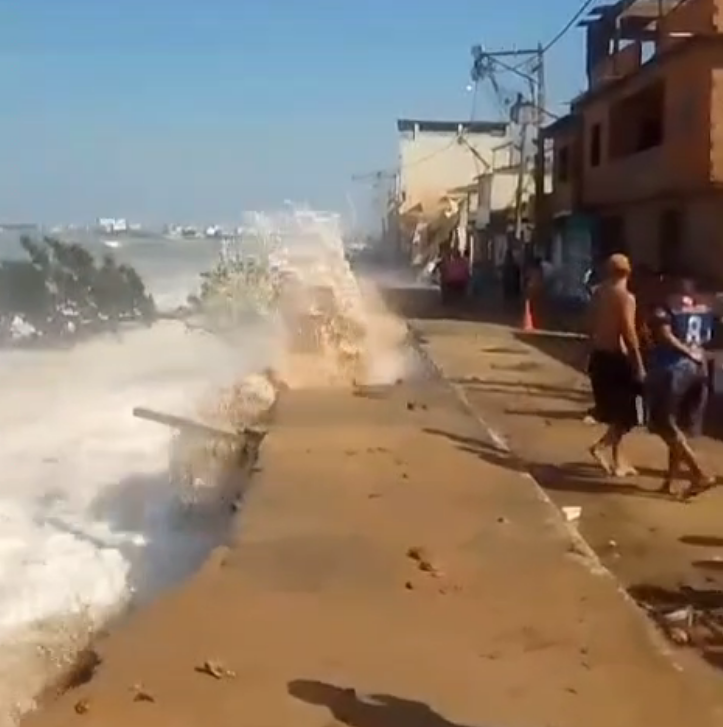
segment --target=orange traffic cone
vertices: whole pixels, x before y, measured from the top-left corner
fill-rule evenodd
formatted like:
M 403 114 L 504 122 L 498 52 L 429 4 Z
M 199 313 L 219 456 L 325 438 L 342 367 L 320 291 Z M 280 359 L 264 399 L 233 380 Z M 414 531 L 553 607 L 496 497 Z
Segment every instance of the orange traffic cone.
M 531 332 L 535 330 L 534 322 L 531 305 L 530 298 L 526 296 L 524 302 L 523 314 L 521 326 L 522 331 L 527 332 Z

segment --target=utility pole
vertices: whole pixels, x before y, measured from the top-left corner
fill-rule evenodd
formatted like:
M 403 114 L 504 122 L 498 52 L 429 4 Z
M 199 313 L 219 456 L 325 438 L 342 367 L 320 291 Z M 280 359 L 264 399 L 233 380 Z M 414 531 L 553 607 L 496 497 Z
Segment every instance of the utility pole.
M 526 171 L 525 156 L 530 119 L 527 112 L 532 109 L 532 123 L 536 131 L 535 175 L 535 220 L 540 221 L 545 175 L 545 154 L 542 130 L 548 113 L 545 108 L 546 99 L 544 59 L 544 47 L 539 43 L 536 48 L 502 50 L 487 52 L 479 45 L 472 48 L 473 64 L 471 76 L 474 82 L 489 79 L 496 91 L 499 87 L 496 78 L 498 73 L 515 75 L 529 84 L 530 96 L 525 105 L 520 93 L 511 111 L 519 115 L 520 125 L 520 162 L 515 204 L 515 235 L 519 242 L 521 236 L 522 188 Z M 530 73 L 523 69 L 528 59 L 534 62 L 534 68 Z M 522 63 L 515 63 L 519 59 L 523 59 Z M 522 110 L 523 105 L 528 108 Z
M 522 238 L 522 213 L 523 199 L 524 179 L 526 168 L 522 154 L 518 164 L 518 171 L 515 194 L 514 229 L 515 240 L 519 243 Z M 527 140 L 527 123 L 521 124 L 520 139 L 520 145 L 523 149 Z
M 543 217 L 546 172 L 545 143 L 543 131 L 545 120 L 546 96 L 544 53 L 542 45 L 538 44 L 537 52 L 536 83 L 537 90 L 536 105 L 536 125 L 537 129 L 536 142 L 536 152 L 534 176 L 535 182 L 535 222 L 534 231 L 535 243 L 539 243 L 541 239 L 541 221 Z
M 517 178 L 515 194 L 514 227 L 515 241 L 520 242 L 522 238 L 522 222 L 523 194 L 526 176 L 528 169 L 526 151 L 528 136 L 528 130 L 531 123 L 538 124 L 539 113 L 536 105 L 525 101 L 522 94 L 518 94 L 517 99 L 512 109 L 512 119 L 520 126 L 519 157 L 517 171 Z

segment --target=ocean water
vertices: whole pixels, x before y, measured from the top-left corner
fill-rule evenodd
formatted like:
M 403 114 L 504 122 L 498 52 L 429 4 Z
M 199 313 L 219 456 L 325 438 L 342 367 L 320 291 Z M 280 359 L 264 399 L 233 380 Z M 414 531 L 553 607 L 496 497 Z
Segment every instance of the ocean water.
M 212 510 L 201 515 L 183 508 L 177 487 L 168 476 L 170 429 L 132 417 L 134 406 L 145 406 L 177 414 L 193 414 L 200 403 L 218 389 L 263 365 L 266 352 L 263 327 L 248 333 L 243 351 L 200 332 L 190 332 L 180 323 L 169 321 L 149 327 L 130 329 L 118 337 L 102 336 L 67 350 L 30 350 L 0 351 L 0 585 L 0 726 L 7 727 L 34 704 L 34 699 L 62 660 L 69 659 L 91 633 L 132 598 L 142 601 L 195 569 L 223 534 L 223 524 Z M 199 272 L 209 269 L 220 252 L 218 241 L 139 239 L 125 241 L 113 254 L 137 268 L 161 307 L 174 308 L 199 286 Z M 6 234 L 0 241 L 0 258 L 19 255 L 16 239 Z M 101 239 L 80 239 L 99 255 L 108 250 Z

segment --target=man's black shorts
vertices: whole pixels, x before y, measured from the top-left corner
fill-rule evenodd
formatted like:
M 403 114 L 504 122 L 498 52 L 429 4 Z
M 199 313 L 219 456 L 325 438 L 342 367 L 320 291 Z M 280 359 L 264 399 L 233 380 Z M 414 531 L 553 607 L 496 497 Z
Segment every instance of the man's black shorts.
M 588 370 L 594 399 L 595 415 L 597 421 L 610 425 L 615 425 L 623 430 L 630 430 L 642 423 L 638 399 L 642 394 L 642 386 L 636 379 L 632 365 L 627 355 L 621 351 L 595 350 L 590 355 Z

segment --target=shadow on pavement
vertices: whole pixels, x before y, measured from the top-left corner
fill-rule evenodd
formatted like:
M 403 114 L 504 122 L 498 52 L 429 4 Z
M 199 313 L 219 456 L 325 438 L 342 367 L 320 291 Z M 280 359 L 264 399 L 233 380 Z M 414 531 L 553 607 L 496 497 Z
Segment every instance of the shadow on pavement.
M 352 688 L 347 688 L 319 681 L 298 679 L 288 683 L 288 691 L 291 696 L 306 703 L 328 708 L 335 721 L 353 727 L 463 727 L 457 723 L 452 722 L 441 716 L 425 703 L 384 694 L 368 694 L 360 695 Z
M 587 343 L 586 339 L 563 333 L 544 331 L 528 333 L 519 331 L 514 333 L 515 338 L 520 342 L 536 349 L 553 359 L 584 374 L 587 364 Z
M 662 500 L 670 500 L 670 496 L 637 485 L 628 481 L 606 478 L 599 467 L 591 463 L 573 462 L 556 465 L 527 461 L 515 454 L 499 448 L 493 443 L 478 439 L 458 435 L 452 432 L 431 428 L 424 428 L 425 433 L 445 438 L 457 445 L 461 451 L 477 456 L 489 464 L 503 467 L 511 471 L 528 473 L 545 489 L 549 491 L 586 493 L 591 494 L 614 494 Z M 662 474 L 656 470 L 645 470 L 642 475 L 658 476 Z
M 506 415 L 538 417 L 546 420 L 569 421 L 575 421 L 580 422 L 582 416 L 580 410 L 552 410 L 528 409 L 515 409 L 509 408 L 504 410 Z
M 582 462 L 570 462 L 559 466 L 540 463 L 529 463 L 529 472 L 540 485 L 548 491 L 585 493 L 592 494 L 612 494 L 670 501 L 669 495 L 658 492 L 653 488 L 647 488 L 626 480 L 609 478 L 596 465 Z
M 680 542 L 687 545 L 712 548 L 719 547 L 723 547 L 723 537 L 715 536 L 707 536 L 685 535 L 680 538 Z
M 488 463 L 516 472 L 526 472 L 525 464 L 516 456 L 490 442 L 486 442 L 482 440 L 463 436 L 447 431 L 434 428 L 426 428 L 422 431 L 428 434 L 445 438 L 457 445 L 460 450 L 471 454 L 475 454 Z
M 580 403 L 587 406 L 590 402 L 590 397 L 587 392 L 574 389 L 569 387 L 495 379 L 482 379 L 477 377 L 450 378 L 451 383 L 465 387 L 471 392 L 480 392 L 502 394 L 524 394 L 525 396 L 552 399 L 557 399 Z M 578 413 L 579 418 L 583 417 L 585 413 Z

